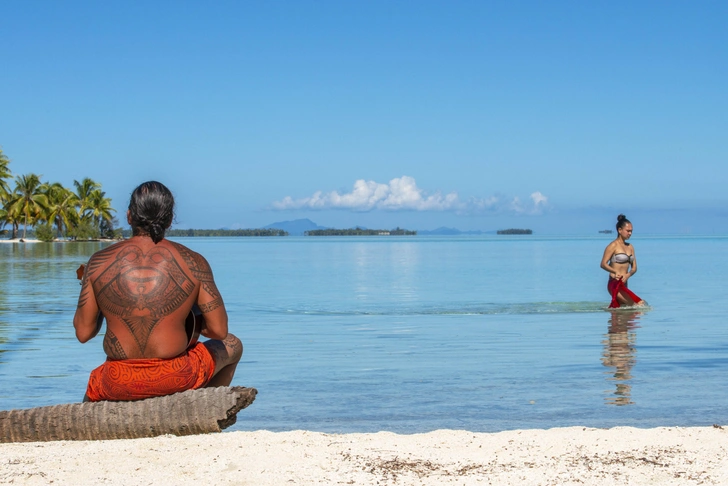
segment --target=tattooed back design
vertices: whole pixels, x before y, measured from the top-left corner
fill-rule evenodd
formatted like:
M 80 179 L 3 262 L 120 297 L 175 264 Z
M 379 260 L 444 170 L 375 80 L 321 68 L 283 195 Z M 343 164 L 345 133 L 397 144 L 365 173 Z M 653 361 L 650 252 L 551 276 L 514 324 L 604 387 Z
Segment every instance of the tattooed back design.
M 194 291 L 196 286 L 168 248 L 156 246 L 146 251 L 136 245 L 127 245 L 120 249 L 112 247 L 96 254 L 89 264 L 89 273 L 95 276 L 93 286 L 97 302 L 104 315 L 117 317 L 124 323 L 137 344 L 140 354 L 144 355 L 148 340 L 159 322 L 181 307 Z M 110 356 L 122 358 L 126 356 L 115 335 L 108 331 L 103 345 Z

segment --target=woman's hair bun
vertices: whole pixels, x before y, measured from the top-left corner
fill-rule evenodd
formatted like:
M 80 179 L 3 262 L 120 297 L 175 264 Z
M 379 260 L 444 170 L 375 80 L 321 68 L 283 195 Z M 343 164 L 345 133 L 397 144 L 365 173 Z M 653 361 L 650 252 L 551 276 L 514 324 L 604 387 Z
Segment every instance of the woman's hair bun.
M 631 224 L 624 214 L 618 214 L 616 228 L 618 230 L 627 225 L 627 224 Z

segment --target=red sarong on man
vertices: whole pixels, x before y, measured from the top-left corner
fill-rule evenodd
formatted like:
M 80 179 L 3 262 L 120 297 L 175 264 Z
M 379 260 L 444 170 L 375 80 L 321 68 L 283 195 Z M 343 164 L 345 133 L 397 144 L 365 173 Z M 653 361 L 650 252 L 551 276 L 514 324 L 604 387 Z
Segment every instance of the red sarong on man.
M 113 360 L 109 359 L 91 372 L 86 393 L 90 401 L 112 400 L 117 401 L 130 401 L 168 395 L 185 390 L 201 388 L 208 384 L 214 374 L 215 362 L 208 349 L 201 343 L 197 343 L 194 347 L 177 357 L 169 359 L 141 359 Z
M 608 290 L 612 296 L 612 300 L 608 308 L 619 308 L 620 304 L 617 298 L 619 291 L 626 295 L 633 300 L 635 304 L 641 301 L 642 299 L 627 288 L 622 279 L 615 279 L 610 277 L 607 286 Z

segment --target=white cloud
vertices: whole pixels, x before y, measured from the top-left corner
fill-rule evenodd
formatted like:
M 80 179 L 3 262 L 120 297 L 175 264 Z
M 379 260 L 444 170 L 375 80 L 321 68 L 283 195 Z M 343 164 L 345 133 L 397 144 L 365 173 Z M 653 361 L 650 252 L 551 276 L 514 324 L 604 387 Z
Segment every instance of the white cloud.
M 536 208 L 547 205 L 548 201 L 548 198 L 539 191 L 533 192 L 530 196 Z
M 314 210 L 337 209 L 344 209 L 356 211 L 369 211 L 374 209 L 395 211 L 402 210 L 427 211 L 451 211 L 459 213 L 477 213 L 507 211 L 524 214 L 539 214 L 548 203 L 548 198 L 538 191 L 531 194 L 531 204 L 525 205 L 516 197 L 509 201 L 502 197 L 492 196 L 485 198 L 471 198 L 466 201 L 461 201 L 457 193 L 453 192 L 443 195 L 440 191 L 429 194 L 418 187 L 414 178 L 407 176 L 390 180 L 387 184 L 373 181 L 357 180 L 350 192 L 340 194 L 338 191 L 324 192 L 318 191 L 309 197 L 294 199 L 288 196 L 271 204 L 273 210 L 310 209 Z
M 325 194 L 319 190 L 310 197 L 294 200 L 289 196 L 272 204 L 273 209 L 347 209 L 361 211 L 368 211 L 373 209 L 398 210 L 434 211 L 457 210 L 461 205 L 455 192 L 443 196 L 440 192 L 429 195 L 417 187 L 415 179 L 407 176 L 392 179 L 387 185 L 373 181 L 357 180 L 351 192 L 342 194 L 334 191 Z

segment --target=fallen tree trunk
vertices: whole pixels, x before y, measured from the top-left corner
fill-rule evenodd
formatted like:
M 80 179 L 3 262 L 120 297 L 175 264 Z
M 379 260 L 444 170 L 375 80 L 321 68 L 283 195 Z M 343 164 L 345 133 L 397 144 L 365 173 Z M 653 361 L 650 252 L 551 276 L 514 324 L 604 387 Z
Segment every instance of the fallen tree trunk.
M 170 434 L 179 436 L 218 432 L 235 423 L 237 412 L 251 404 L 257 393 L 257 389 L 240 387 L 218 387 L 186 391 L 167 396 L 127 402 L 90 402 L 58 405 L 21 410 L 0 411 L 0 442 L 28 442 L 62 440 L 98 440 L 140 438 Z

